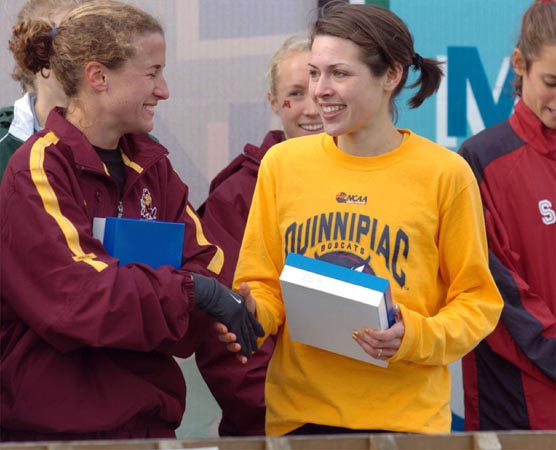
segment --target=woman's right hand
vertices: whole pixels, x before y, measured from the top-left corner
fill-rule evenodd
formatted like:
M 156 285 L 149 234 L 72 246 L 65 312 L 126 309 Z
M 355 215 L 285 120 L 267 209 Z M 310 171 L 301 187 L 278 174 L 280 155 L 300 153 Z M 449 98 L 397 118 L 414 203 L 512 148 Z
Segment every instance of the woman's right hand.
M 215 325 L 216 332 L 218 333 L 218 339 L 222 342 L 226 344 L 227 349 L 231 352 L 236 353 L 236 356 L 241 363 L 244 364 L 249 360 L 245 355 L 241 353 L 241 345 L 237 342 L 237 338 L 235 334 L 229 331 L 225 324 L 221 322 L 216 322 Z M 248 310 L 254 315 L 256 310 L 256 302 L 253 296 L 247 283 L 242 283 L 238 291 L 245 301 L 245 304 Z
M 239 350 L 246 358 L 250 358 L 252 354 L 258 349 L 257 338 L 264 336 L 264 330 L 252 312 L 254 303 L 248 287 L 247 292 L 251 298 L 248 304 L 245 298 L 240 294 L 236 293 L 219 282 L 214 278 L 192 273 L 194 284 L 195 303 L 201 309 L 211 316 L 216 320 L 226 326 L 226 328 L 235 338 L 239 345 Z

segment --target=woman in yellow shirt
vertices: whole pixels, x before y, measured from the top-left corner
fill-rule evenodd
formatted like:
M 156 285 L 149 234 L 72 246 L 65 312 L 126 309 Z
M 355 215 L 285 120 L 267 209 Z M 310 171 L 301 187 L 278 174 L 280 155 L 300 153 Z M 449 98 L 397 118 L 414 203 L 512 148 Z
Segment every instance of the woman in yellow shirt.
M 413 38 L 403 22 L 389 10 L 370 5 L 355 5 L 336 2 L 325 7 L 312 29 L 312 53 L 309 69 L 311 78 L 310 89 L 323 120 L 325 134 L 290 139 L 273 147 L 263 159 L 233 283 L 247 299 L 267 334 L 280 334 L 269 366 L 265 393 L 267 404 L 266 429 L 268 435 L 391 431 L 395 432 L 448 433 L 451 425 L 449 364 L 466 354 L 497 325 L 503 302 L 489 271 L 487 247 L 480 194 L 473 173 L 462 157 L 408 130 L 395 128 L 395 99 L 405 85 L 411 69 L 420 73 L 413 87 L 418 89 L 408 103 L 414 109 L 438 89 L 442 73 L 437 61 L 422 57 L 413 49 Z M 346 330 L 370 357 L 389 361 L 387 368 L 349 358 L 291 340 L 279 279 L 286 256 L 290 251 L 368 272 L 389 280 L 397 312 L 397 322 L 387 330 L 362 329 Z M 222 325 L 220 337 L 232 352 L 240 348 Z

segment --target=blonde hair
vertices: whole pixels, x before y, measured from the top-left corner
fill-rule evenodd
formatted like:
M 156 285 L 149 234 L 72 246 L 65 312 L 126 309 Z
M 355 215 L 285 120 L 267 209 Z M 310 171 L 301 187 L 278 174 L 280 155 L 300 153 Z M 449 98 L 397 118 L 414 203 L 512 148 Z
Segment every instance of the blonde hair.
M 135 56 L 137 51 L 134 42 L 137 37 L 152 33 L 164 34 L 161 24 L 148 13 L 137 7 L 114 0 L 99 0 L 88 2 L 70 12 L 56 28 L 52 22 L 42 19 L 23 21 L 14 28 L 14 36 L 10 42 L 10 46 L 19 64 L 25 67 L 34 74 L 44 69 L 52 69 L 68 98 L 76 96 L 83 76 L 83 71 L 88 62 L 96 61 L 111 69 L 118 69 L 128 60 Z
M 27 20 L 45 19 L 53 22 L 55 17 L 65 12 L 68 12 L 86 2 L 88 0 L 27 0 L 17 15 L 17 20 L 16 25 Z M 14 80 L 19 82 L 24 92 L 28 92 L 35 93 L 34 77 L 34 73 L 28 70 L 23 66 L 16 63 L 11 76 Z
M 266 77 L 271 93 L 275 98 L 277 94 L 276 90 L 279 76 L 278 69 L 281 62 L 293 53 L 301 53 L 310 51 L 310 41 L 309 37 L 298 35 L 294 35 L 285 40 L 279 49 L 275 52 L 270 61 L 267 71 Z

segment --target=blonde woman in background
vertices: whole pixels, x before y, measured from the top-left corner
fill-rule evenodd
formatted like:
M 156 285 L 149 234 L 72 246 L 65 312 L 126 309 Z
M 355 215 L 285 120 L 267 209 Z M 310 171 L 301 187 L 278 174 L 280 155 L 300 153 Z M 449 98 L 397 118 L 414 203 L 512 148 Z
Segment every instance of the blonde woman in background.
M 308 92 L 309 81 L 310 39 L 304 36 L 292 36 L 286 40 L 270 61 L 267 76 L 269 82 L 268 101 L 273 111 L 280 119 L 282 130 L 270 130 L 259 147 L 248 143 L 241 154 L 237 157 L 213 179 L 207 199 L 198 211 L 203 220 L 204 228 L 209 230 L 224 251 L 225 257 L 224 271 L 227 283 L 231 285 L 261 161 L 268 150 L 274 145 L 288 139 L 323 132 L 323 125 L 315 103 Z M 265 412 L 264 389 L 267 368 L 275 343 L 275 337 L 269 338 L 245 367 L 239 364 L 233 355 L 226 351 L 214 335 L 207 335 L 196 352 L 196 360 L 201 373 L 222 410 L 222 418 L 219 428 L 220 436 L 264 435 Z

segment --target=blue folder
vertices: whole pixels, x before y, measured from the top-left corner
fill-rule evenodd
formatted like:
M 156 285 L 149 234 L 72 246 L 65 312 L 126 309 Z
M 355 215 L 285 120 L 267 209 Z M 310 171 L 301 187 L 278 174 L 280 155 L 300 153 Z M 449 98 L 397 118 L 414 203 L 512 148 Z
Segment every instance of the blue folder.
M 132 263 L 143 263 L 155 268 L 165 265 L 169 265 L 175 268 L 181 267 L 185 227 L 185 223 L 179 223 L 126 218 L 106 217 L 104 227 L 104 233 L 101 240 L 108 254 L 120 260 L 121 265 Z M 95 217 L 95 221 L 100 220 Z

